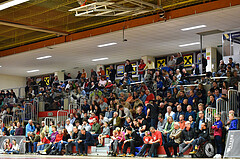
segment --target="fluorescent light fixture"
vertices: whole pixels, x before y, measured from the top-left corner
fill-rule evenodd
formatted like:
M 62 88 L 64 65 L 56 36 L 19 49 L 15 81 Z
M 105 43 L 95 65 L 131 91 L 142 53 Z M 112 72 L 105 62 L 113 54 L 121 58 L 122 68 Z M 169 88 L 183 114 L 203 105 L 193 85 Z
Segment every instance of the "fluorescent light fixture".
M 101 47 L 99 48 L 104 47 L 110 46 L 118 44 L 114 42 L 110 43 L 98 45 L 98 47 Z
M 197 25 L 199 26 L 195 26 L 181 29 L 183 31 L 185 31 L 197 29 L 207 27 L 206 25 Z
M 10 0 L 12 1 L 8 1 L 6 2 L 1 4 L 0 6 L 0 10 L 3 10 L 10 7 L 23 3 L 28 1 L 30 0 Z
M 195 45 L 199 45 L 201 43 L 199 42 L 193 42 L 195 43 L 191 43 L 179 45 L 179 47 L 183 47 Z
M 105 60 L 110 59 L 106 57 L 104 58 L 92 59 L 93 62 Z
M 41 57 L 35 58 L 39 60 L 50 58 L 53 56 L 42 56 L 44 57 Z
M 0 68 L 2 67 L 1 65 Z
M 38 72 L 40 70 L 31 70 L 29 71 L 26 72 L 28 73 Z

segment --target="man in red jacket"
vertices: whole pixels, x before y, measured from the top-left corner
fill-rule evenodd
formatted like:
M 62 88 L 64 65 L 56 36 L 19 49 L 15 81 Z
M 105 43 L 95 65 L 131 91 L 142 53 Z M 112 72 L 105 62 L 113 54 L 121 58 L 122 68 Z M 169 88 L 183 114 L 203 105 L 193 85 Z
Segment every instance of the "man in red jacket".
M 155 100 L 155 97 L 153 93 L 149 93 L 151 92 L 148 90 L 146 90 L 146 93 L 147 97 L 145 101 L 145 102 L 149 103 L 149 101 L 154 100 Z

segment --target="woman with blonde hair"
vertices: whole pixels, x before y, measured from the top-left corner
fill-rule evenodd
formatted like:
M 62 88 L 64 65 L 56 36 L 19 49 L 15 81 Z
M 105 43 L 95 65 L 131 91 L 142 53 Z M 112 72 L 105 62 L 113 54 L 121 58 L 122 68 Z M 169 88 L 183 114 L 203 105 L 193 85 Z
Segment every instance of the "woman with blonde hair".
M 167 122 L 163 131 L 163 134 L 166 138 L 167 136 L 167 142 L 169 142 L 170 138 L 169 140 L 169 136 L 174 128 L 174 121 L 172 116 L 170 116 L 167 118 Z

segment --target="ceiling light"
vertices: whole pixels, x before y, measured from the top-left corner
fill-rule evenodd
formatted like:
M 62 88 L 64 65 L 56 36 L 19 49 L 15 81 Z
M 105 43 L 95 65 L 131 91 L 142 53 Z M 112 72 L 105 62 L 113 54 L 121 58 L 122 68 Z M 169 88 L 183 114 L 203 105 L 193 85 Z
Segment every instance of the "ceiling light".
M 110 43 L 98 45 L 98 47 L 101 47 L 99 48 L 103 47 L 115 45 L 118 43 L 113 42 L 111 43 Z
M 35 58 L 39 60 L 50 58 L 53 56 L 42 56 L 44 57 L 41 57 Z
M 201 43 L 199 42 L 193 42 L 195 43 L 191 43 L 179 45 L 179 47 L 183 47 L 195 45 L 199 45 Z
M 106 57 L 104 58 L 92 59 L 92 61 L 97 62 L 95 61 L 100 61 L 110 59 Z
M 30 0 L 10 0 L 12 1 L 8 1 L 4 3 L 0 4 L 0 10 L 3 10 L 10 7 L 23 3 L 28 1 Z
M 2 67 L 1 65 L 0 68 Z
M 206 25 L 197 25 L 199 26 L 195 26 L 181 29 L 183 31 L 185 31 L 197 29 L 206 27 Z
M 28 73 L 38 72 L 40 70 L 31 70 L 29 71 L 26 72 Z

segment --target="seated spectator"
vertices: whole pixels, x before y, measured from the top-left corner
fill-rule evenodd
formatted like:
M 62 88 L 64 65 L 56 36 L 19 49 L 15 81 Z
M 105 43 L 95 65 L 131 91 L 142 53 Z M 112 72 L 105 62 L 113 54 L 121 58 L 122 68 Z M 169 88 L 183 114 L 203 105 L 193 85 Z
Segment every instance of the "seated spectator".
M 157 129 L 159 131 L 162 133 L 163 133 L 165 126 L 165 125 L 167 121 L 166 119 L 165 121 L 162 115 L 163 114 L 159 114 L 158 118 L 158 122 Z
M 128 147 L 130 147 L 130 156 L 133 157 L 135 156 L 135 147 L 138 147 L 142 145 L 143 143 L 142 138 L 134 131 L 133 131 L 131 127 L 128 127 L 126 130 L 124 145 L 123 150 L 123 154 L 119 156 L 124 157 L 126 156 Z
M 132 124 L 132 121 L 130 117 L 127 117 L 123 125 L 123 127 L 124 129 L 128 127 L 132 126 L 133 122 Z
M 178 105 L 177 108 L 177 112 L 176 112 L 174 117 L 174 121 L 179 122 L 180 118 L 179 120 L 180 115 L 184 115 L 184 111 L 183 113 L 181 105 Z M 180 127 L 181 127 L 181 126 L 180 125 Z
M 99 103 L 100 101 L 100 105 L 99 105 L 101 109 L 101 111 L 104 115 L 107 110 L 108 108 L 107 102 L 106 104 L 103 100 L 103 99 L 100 99 Z
M 91 125 L 89 124 L 88 123 L 86 119 L 84 119 L 83 122 L 83 124 L 82 124 L 80 129 L 85 128 L 85 130 L 89 132 L 90 130 L 91 132 Z
M 40 141 L 37 145 L 37 153 L 42 153 L 40 152 L 44 153 L 42 151 L 47 147 L 49 146 L 50 142 L 45 135 L 45 133 L 41 133 L 40 136 Z
M 182 141 L 183 141 L 179 146 L 179 155 L 177 156 L 182 157 L 183 157 L 183 153 L 187 151 L 190 148 L 191 144 L 193 141 L 195 137 L 195 132 L 194 128 L 191 128 L 191 125 L 189 121 L 188 120 L 185 124 L 185 128 L 182 132 Z
M 141 149 L 137 156 L 139 156 L 143 157 L 143 156 L 145 153 L 147 148 L 149 148 L 149 151 L 148 156 L 150 157 L 154 157 L 156 156 L 155 152 L 161 144 L 162 142 L 162 136 L 160 131 L 155 130 L 155 128 L 153 127 L 151 127 L 150 130 L 152 134 L 151 138 L 147 133 L 146 136 L 144 138 L 144 144 Z
M 146 149 L 143 147 L 147 147 L 145 146 L 148 145 L 152 139 L 152 137 L 149 131 L 145 131 L 145 136 L 143 138 L 143 143 L 144 143 L 141 150 L 143 150 L 139 152 L 137 156 L 142 157 L 146 156 L 145 155 Z
M 98 123 L 98 116 L 95 116 L 97 115 L 93 112 L 92 111 L 91 116 L 88 120 L 90 126 L 94 125 L 93 124 L 93 119 L 95 118 L 97 121 Z
M 170 116 L 167 118 L 167 122 L 163 131 L 163 134 L 166 138 L 167 136 L 167 142 L 169 142 L 170 138 L 169 140 L 169 136 L 174 128 L 174 123 L 173 118 L 174 117 Z
M 206 122 L 205 121 L 204 112 L 203 111 L 199 111 L 199 118 L 196 120 L 195 131 L 198 135 L 199 132 L 202 128 L 202 123 Z
M 113 132 L 113 136 L 111 136 L 111 138 L 113 141 L 111 144 L 111 150 L 110 154 L 113 156 L 116 156 L 121 153 L 122 147 L 123 143 L 124 145 L 125 137 L 125 133 L 126 132 L 122 131 L 121 130 L 118 126 Z M 118 146 L 119 148 L 119 153 L 117 150 Z
M 146 133 L 144 132 L 149 130 L 149 123 L 140 116 L 137 118 L 137 119 L 139 126 L 139 133 L 142 138 L 143 138 L 145 134 Z
M 15 130 L 15 136 L 23 136 L 24 134 L 23 128 L 21 126 L 20 122 L 17 123 L 17 128 Z
M 71 124 L 69 119 L 67 119 L 66 122 L 65 127 L 67 130 L 69 134 L 73 131 L 73 125 Z
M 9 150 L 11 150 L 13 145 L 11 144 L 10 139 L 6 139 L 5 143 L 4 144 L 4 151 L 7 153 L 11 151 Z
M 189 116 L 191 115 L 192 116 L 194 121 L 196 120 L 196 115 L 194 111 L 192 111 L 192 107 L 193 106 L 189 105 L 187 107 L 187 112 L 185 114 L 185 121 L 188 121 Z
M 29 148 L 30 150 L 33 144 L 33 153 L 36 153 L 37 151 L 37 145 L 40 141 L 40 136 L 32 132 L 31 134 L 30 132 L 30 145 L 29 143 L 30 146 Z
M 108 124 L 110 125 L 110 128 L 115 129 L 117 128 L 115 127 L 121 127 L 121 119 L 118 115 L 118 112 L 114 112 L 113 117 L 109 122 Z M 129 116 L 128 118 L 130 118 Z
M 19 154 L 20 149 L 18 144 L 17 144 L 15 139 L 13 139 L 12 142 L 12 148 L 9 144 L 7 147 L 9 148 L 10 146 L 11 148 L 9 151 L 8 148 L 6 152 L 9 154 Z
M 149 93 L 151 92 L 148 90 L 146 90 L 146 97 L 147 95 L 145 102 L 149 103 L 149 101 L 155 100 L 155 97 L 153 93 Z
M 232 113 L 229 114 L 230 126 L 226 128 L 229 130 L 237 130 L 238 128 L 238 120 L 236 119 L 234 119 L 234 114 Z
M 65 147 L 66 144 L 68 144 L 68 140 L 71 138 L 69 134 L 68 133 L 67 129 L 63 129 L 62 140 L 61 140 L 57 143 L 56 152 L 57 155 L 60 155 L 63 147 Z M 61 137 L 61 132 L 60 131 L 62 130 L 60 130 L 58 136 L 57 135 L 57 140 L 56 143 Z
M 40 131 L 41 133 L 45 133 L 45 135 L 48 135 L 49 131 L 49 128 L 46 124 L 45 126 L 45 121 L 42 121 L 42 125 Z
M 140 115 L 142 118 L 146 118 L 146 116 L 145 114 L 142 110 L 142 104 L 138 105 L 135 116 L 135 118 L 138 118 Z
M 222 136 L 223 124 L 221 120 L 221 116 L 219 115 L 215 115 L 215 117 L 216 121 L 214 123 L 211 128 L 214 130 L 214 138 L 215 144 L 217 148 L 217 153 L 215 154 L 220 154 L 221 156 L 222 152 Z
M 220 98 L 221 98 L 221 95 L 223 94 L 219 93 L 219 90 L 217 89 L 216 88 L 214 94 L 215 100 L 216 100 Z
M 196 125 L 195 121 L 193 121 L 193 116 L 191 114 L 188 118 L 189 123 L 190 121 L 191 127 L 191 128 L 195 129 L 195 125 Z
M 102 147 L 103 145 L 104 140 L 105 138 L 109 138 L 110 136 L 110 127 L 109 129 L 108 124 L 106 121 L 103 126 L 103 128 L 102 132 L 98 137 L 98 141 L 99 145 L 98 143 L 97 147 Z
M 172 110 L 172 108 L 173 107 L 169 106 L 167 108 L 167 113 L 165 115 L 165 120 L 167 120 L 170 115 L 172 118 L 175 118 L 175 114 Z
M 196 151 L 198 148 L 198 146 L 204 142 L 209 140 L 209 131 L 207 129 L 207 123 L 203 122 L 202 124 L 201 122 L 201 128 L 198 135 L 198 138 L 194 139 L 191 143 L 191 144 L 193 148 L 192 152 L 188 153 L 191 154 L 195 154 L 198 152 Z
M 59 142 L 61 142 L 63 138 L 63 135 L 62 130 L 58 130 L 58 134 L 57 134 L 54 142 L 53 143 L 53 147 L 51 148 L 55 150 L 50 153 L 51 154 L 57 155 L 56 154 L 58 151 L 58 146 Z
M 76 140 L 76 141 L 79 145 L 80 150 L 80 154 L 79 155 L 83 156 L 87 156 L 88 152 L 88 146 L 93 146 L 94 144 L 94 139 L 91 133 L 86 131 L 84 128 L 82 128 L 77 139 Z M 85 152 L 84 154 L 83 152 L 83 147 Z
M 124 119 L 125 121 L 126 117 L 130 117 L 132 120 L 132 116 L 130 110 L 128 108 L 124 107 L 121 105 L 119 105 L 119 116 L 123 121 Z
M 72 150 L 73 146 L 76 146 L 76 150 L 78 153 L 78 145 L 77 138 L 78 138 L 80 134 L 77 127 L 73 127 L 73 132 L 71 136 L 71 138 L 69 138 L 67 142 L 68 142 L 67 145 L 66 147 L 65 145 L 66 150 L 66 154 L 64 155 L 72 155 Z
M 184 130 L 185 126 L 185 122 L 187 121 L 184 120 L 185 118 L 183 114 L 181 114 L 179 118 L 179 123 L 180 129 Z
M 97 122 L 96 118 L 93 118 L 93 123 L 91 131 L 92 136 L 95 138 L 99 136 L 100 133 L 101 135 L 101 127 Z
M 210 102 L 205 106 L 207 107 L 216 108 L 216 101 L 214 95 L 210 95 Z
M 170 139 L 170 141 L 164 144 L 164 148 L 167 155 L 167 157 L 172 157 L 172 156 L 169 150 L 169 147 L 173 147 L 174 151 L 174 157 L 177 157 L 177 149 L 179 145 L 181 142 L 181 137 L 182 129 L 180 129 L 179 125 L 180 127 L 179 123 L 175 122 L 174 125 L 174 129 L 171 133 L 169 137 Z

